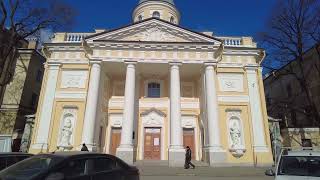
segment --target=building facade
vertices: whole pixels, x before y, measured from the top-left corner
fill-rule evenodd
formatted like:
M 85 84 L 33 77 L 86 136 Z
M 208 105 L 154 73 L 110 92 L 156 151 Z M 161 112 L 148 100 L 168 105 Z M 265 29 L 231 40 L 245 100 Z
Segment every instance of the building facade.
M 303 62 L 299 63 L 298 60 L 294 60 L 280 69 L 271 73 L 264 78 L 264 84 L 267 103 L 267 107 L 268 115 L 274 118 L 281 119 L 280 124 L 281 133 L 283 141 L 283 145 L 289 147 L 314 146 L 319 146 L 320 142 L 319 129 L 319 120 L 312 112 L 312 103 L 314 108 L 314 109 L 320 118 L 320 44 L 317 44 L 307 51 L 305 53 L 303 57 Z M 302 86 L 300 81 L 304 81 L 306 83 Z M 306 90 L 310 93 L 308 98 Z
M 133 12 L 133 24 L 110 31 L 98 30 L 94 33 L 56 33 L 52 43 L 45 44 L 45 51 L 49 58 L 47 62 L 44 80 L 39 105 L 30 153 L 56 151 L 79 150 L 82 143 L 86 143 L 90 150 L 114 154 L 130 163 L 139 160 L 168 160 L 169 166 L 184 166 L 185 146 L 190 146 L 195 160 L 208 162 L 212 166 L 237 166 L 270 165 L 272 161 L 268 126 L 260 64 L 264 57 L 264 51 L 256 47 L 251 37 L 215 37 L 209 32 L 199 33 L 179 26 L 180 14 L 172 0 L 141 0 Z
M 37 45 L 36 41 L 24 41 L 24 44 L 18 49 L 18 53 L 14 73 L 12 80 L 4 89 L 3 93 L 3 97 L 0 108 L 0 152 L 10 152 L 12 151 L 17 152 L 20 150 L 20 146 L 21 140 L 25 125 L 26 118 L 25 117 L 26 115 L 35 114 L 36 112 L 41 86 L 42 78 L 44 71 L 43 65 L 45 62 L 45 58 L 37 50 Z

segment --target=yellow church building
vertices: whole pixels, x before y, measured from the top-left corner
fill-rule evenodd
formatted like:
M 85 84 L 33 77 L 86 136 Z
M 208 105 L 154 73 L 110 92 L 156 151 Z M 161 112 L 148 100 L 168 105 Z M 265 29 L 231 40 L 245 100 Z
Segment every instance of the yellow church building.
M 184 166 L 185 146 L 191 146 L 193 160 L 208 162 L 210 166 L 265 166 L 273 163 L 270 145 L 269 133 L 261 70 L 260 64 L 265 56 L 264 50 L 258 48 L 251 37 L 219 37 L 210 32 L 196 32 L 180 26 L 180 14 L 172 0 L 140 0 L 132 15 L 133 23 L 127 26 L 112 30 L 98 30 L 92 33 L 56 33 L 51 43 L 46 43 L 43 50 L 48 59 L 45 65 L 45 73 L 36 118 L 35 128 L 30 149 L 31 153 L 80 150 L 83 143 L 92 151 L 116 155 L 131 164 L 141 160 L 167 160 L 169 166 Z

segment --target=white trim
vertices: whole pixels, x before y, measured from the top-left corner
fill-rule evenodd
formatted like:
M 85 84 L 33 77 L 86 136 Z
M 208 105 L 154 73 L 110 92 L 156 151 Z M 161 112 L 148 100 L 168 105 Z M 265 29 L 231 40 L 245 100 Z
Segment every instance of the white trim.
M 34 148 L 38 148 L 39 147 L 35 145 L 40 143 L 40 148 L 43 150 L 47 151 L 48 145 L 50 125 L 52 117 L 52 113 L 54 108 L 54 104 L 55 94 L 57 84 L 60 65 L 61 64 L 53 64 L 48 66 L 48 73 L 47 71 L 48 76 L 46 82 L 46 87 L 44 90 L 44 95 L 43 104 L 40 111 L 39 128 L 38 126 L 37 136 L 35 142 Z
M 218 101 L 221 102 L 237 102 L 242 103 L 240 102 L 248 103 L 249 101 L 249 96 L 245 95 L 218 95 Z
M 67 99 L 86 99 L 87 94 L 88 93 L 84 91 L 78 92 L 80 91 L 57 91 L 55 95 L 56 98 Z
M 265 134 L 264 128 L 262 111 L 261 106 L 261 102 L 259 88 L 260 88 L 258 82 L 257 69 L 258 68 L 254 67 L 249 66 L 251 67 L 246 67 L 248 83 L 249 94 L 250 104 L 251 118 L 253 133 L 254 147 L 254 151 L 257 152 L 267 152 L 268 148 L 266 143 Z

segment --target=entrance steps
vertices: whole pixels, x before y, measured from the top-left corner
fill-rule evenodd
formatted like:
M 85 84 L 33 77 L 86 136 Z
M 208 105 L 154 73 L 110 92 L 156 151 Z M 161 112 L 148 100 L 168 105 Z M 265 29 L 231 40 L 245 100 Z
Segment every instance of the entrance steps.
M 134 163 L 135 166 L 142 167 L 155 167 L 157 166 L 168 167 L 168 161 L 166 160 L 139 160 Z M 197 167 L 207 167 L 209 166 L 208 163 L 200 161 L 192 161 L 193 164 Z

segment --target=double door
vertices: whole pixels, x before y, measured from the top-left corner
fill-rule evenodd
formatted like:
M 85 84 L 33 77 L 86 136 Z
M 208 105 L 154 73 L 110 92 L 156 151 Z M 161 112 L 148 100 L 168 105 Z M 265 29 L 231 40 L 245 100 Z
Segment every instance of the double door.
M 147 160 L 161 160 L 161 129 L 159 128 L 145 128 L 144 147 L 144 159 Z

